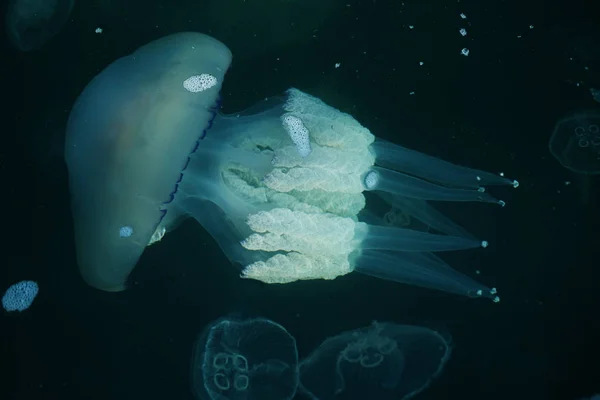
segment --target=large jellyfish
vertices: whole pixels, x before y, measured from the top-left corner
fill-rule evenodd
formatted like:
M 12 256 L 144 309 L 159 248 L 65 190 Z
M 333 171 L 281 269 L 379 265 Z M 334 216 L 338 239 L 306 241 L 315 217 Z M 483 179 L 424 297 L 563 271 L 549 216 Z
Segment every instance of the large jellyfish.
M 295 339 L 281 325 L 266 319 L 259 318 L 246 320 L 221 319 L 213 323 L 201 334 L 196 343 L 191 365 L 192 390 L 198 398 L 208 400 L 257 399 L 266 400 L 288 400 L 294 397 L 298 386 L 298 357 Z
M 591 176 L 600 174 L 600 110 L 584 110 L 568 114 L 557 122 L 549 142 L 549 149 L 552 155 L 565 167 L 575 173 L 574 177 L 576 181 L 581 201 L 585 206 L 589 203 L 592 181 Z
M 449 339 L 430 329 L 416 326 L 374 322 L 371 326 L 341 333 L 326 340 L 300 364 L 300 389 L 312 399 L 327 400 L 378 399 L 378 400 L 410 398 L 428 387 L 433 379 L 440 374 L 451 353 Z
M 8 7 L 6 15 L 6 25 L 8 36 L 12 44 L 21 51 L 30 51 L 38 49 L 59 32 L 68 19 L 71 13 L 74 4 L 74 0 L 12 0 Z
M 430 252 L 486 247 L 487 242 L 475 238 L 433 208 L 426 200 L 505 204 L 485 192 L 484 185 L 518 185 L 505 177 L 455 165 L 378 139 L 352 117 L 299 90 L 290 88 L 283 96 L 270 98 L 239 114 L 219 115 L 219 90 L 232 57 L 226 46 L 212 38 L 198 33 L 181 33 L 157 40 L 114 62 L 90 82 L 78 99 L 68 121 L 65 153 L 69 174 L 78 262 L 83 278 L 94 287 L 109 291 L 124 290 L 127 278 L 147 245 L 155 242 L 189 215 L 207 229 L 233 263 L 242 265 L 241 277 L 281 284 L 305 279 L 331 279 L 356 271 L 386 279 L 475 297 L 482 296 L 497 300 L 496 292 L 456 271 Z M 369 206 L 365 192 L 427 224 L 432 233 L 362 220 L 362 210 Z

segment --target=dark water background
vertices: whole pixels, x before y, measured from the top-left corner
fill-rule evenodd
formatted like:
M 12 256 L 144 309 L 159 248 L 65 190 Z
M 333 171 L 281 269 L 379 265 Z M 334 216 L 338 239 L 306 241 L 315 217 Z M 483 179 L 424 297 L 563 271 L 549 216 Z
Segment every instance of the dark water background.
M 591 1 L 451 0 L 331 0 L 331 7 L 323 7 L 324 0 L 279 0 L 277 7 L 266 7 L 276 0 L 251 0 L 253 13 L 236 11 L 247 2 L 229 0 L 216 17 L 207 14 L 208 0 L 91 0 L 78 2 L 64 30 L 37 52 L 19 53 L 2 39 L 3 99 L 0 156 L 0 198 L 4 219 L 1 240 L 0 288 L 27 278 L 38 282 L 41 292 L 32 307 L 21 315 L 1 315 L 0 399 L 32 400 L 45 399 L 193 399 L 189 389 L 189 361 L 195 338 L 210 321 L 223 316 L 263 316 L 281 323 L 297 338 L 300 355 L 305 356 L 328 336 L 378 320 L 435 327 L 452 334 L 454 353 L 443 374 L 419 399 L 574 399 L 600 391 L 600 286 L 599 179 L 576 177 L 552 158 L 546 146 L 556 120 L 568 111 L 598 107 L 586 89 L 600 86 L 600 10 Z M 226 42 L 235 55 L 222 92 L 224 112 L 237 111 L 293 85 L 356 117 L 376 135 L 450 161 L 494 172 L 502 171 L 521 182 L 518 190 L 502 188 L 493 192 L 508 203 L 504 210 L 490 205 L 453 205 L 443 209 L 454 219 L 492 244 L 488 249 L 447 255 L 451 265 L 473 277 L 481 269 L 480 281 L 499 288 L 503 300 L 498 304 L 352 275 L 330 282 L 303 282 L 275 287 L 241 279 L 203 227 L 191 220 L 146 251 L 133 274 L 131 288 L 123 293 L 102 293 L 83 284 L 76 267 L 66 170 L 61 154 L 64 129 L 71 105 L 89 80 L 112 61 L 163 35 L 188 30 L 206 32 Z M 281 15 L 285 20 L 278 35 L 265 35 Z M 229 18 L 224 13 L 235 14 L 238 21 L 223 29 L 216 25 Z M 467 58 L 459 53 L 464 46 L 472 50 Z M 463 26 L 469 33 L 464 39 L 457 31 Z

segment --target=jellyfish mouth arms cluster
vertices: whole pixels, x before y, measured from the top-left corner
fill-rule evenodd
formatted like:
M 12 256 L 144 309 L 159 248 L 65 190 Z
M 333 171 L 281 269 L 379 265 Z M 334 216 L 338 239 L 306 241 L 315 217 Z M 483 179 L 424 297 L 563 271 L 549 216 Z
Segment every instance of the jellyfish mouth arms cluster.
M 282 126 L 289 136 L 287 143 L 275 149 L 271 160 L 272 168 L 261 180 L 260 188 L 268 192 L 270 208 L 248 215 L 246 223 L 253 233 L 240 242 L 246 250 L 265 252 L 272 254 L 269 258 L 246 265 L 240 277 L 259 280 L 268 283 L 285 283 L 310 279 L 333 279 L 353 271 L 350 255 L 358 249 L 360 243 L 356 231 L 358 222 L 355 217 L 365 205 L 364 188 L 362 177 L 374 163 L 374 156 L 368 147 L 375 137 L 349 115 L 332 108 L 320 100 L 296 89 L 289 89 L 280 120 Z
M 444 234 L 432 234 L 397 228 L 384 228 L 363 222 L 360 215 L 366 204 L 365 191 L 393 193 L 394 197 L 405 193 L 425 203 L 423 199 L 450 201 L 480 201 L 504 205 L 503 200 L 496 200 L 484 190 L 483 184 L 518 186 L 518 182 L 491 174 L 458 166 L 415 152 L 410 156 L 427 167 L 450 168 L 448 172 L 432 172 L 423 180 L 378 165 L 375 136 L 352 117 L 297 89 L 289 89 L 280 117 L 280 125 L 289 137 L 277 146 L 264 142 L 260 148 L 269 148 L 270 166 L 267 173 L 253 175 L 253 183 L 246 182 L 233 184 L 224 178 L 225 186 L 239 198 L 250 199 L 258 211 L 246 213 L 245 229 L 252 232 L 239 242 L 244 249 L 262 254 L 261 258 L 245 264 L 240 277 L 270 283 L 289 283 L 299 280 L 322 279 L 331 280 L 356 270 L 377 277 L 439 289 L 475 297 L 488 297 L 497 302 L 496 290 L 478 284 L 447 266 L 441 259 L 426 254 L 431 251 L 443 251 L 487 247 L 487 241 L 475 239 L 448 220 L 430 212 L 431 223 L 437 223 Z M 415 252 L 417 258 L 409 256 L 405 264 L 418 271 L 391 271 L 363 264 L 371 259 L 393 268 L 393 256 Z M 449 182 L 438 182 L 447 175 Z M 258 190 L 262 195 L 252 198 Z M 250 130 L 246 136 L 255 136 Z

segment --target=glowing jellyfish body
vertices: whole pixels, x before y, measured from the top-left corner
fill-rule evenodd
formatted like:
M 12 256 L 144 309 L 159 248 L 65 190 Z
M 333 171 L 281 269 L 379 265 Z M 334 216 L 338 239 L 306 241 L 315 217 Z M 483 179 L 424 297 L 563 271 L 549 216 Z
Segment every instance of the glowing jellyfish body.
M 157 225 L 165 215 L 191 154 L 214 118 L 222 79 L 231 62 L 231 54 L 223 44 L 207 36 L 196 33 L 181 33 L 163 38 L 140 48 L 131 55 L 115 61 L 90 82 L 78 99 L 71 112 L 67 126 L 65 156 L 69 171 L 70 187 L 79 268 L 85 280 L 94 287 L 109 291 L 123 290 L 127 277 L 157 230 Z
M 428 387 L 432 379 L 439 375 L 451 354 L 449 340 L 438 333 L 424 327 L 375 322 L 369 327 L 348 331 L 327 339 L 302 362 L 300 368 L 300 389 L 312 399 L 327 400 L 376 399 L 381 400 L 410 398 Z
M 222 319 L 213 323 L 201 334 L 196 343 L 191 365 L 192 390 L 198 398 L 209 400 L 241 399 L 282 400 L 291 399 L 295 394 L 298 384 L 298 358 L 295 340 L 281 325 L 266 319 L 240 320 Z
M 162 38 L 111 64 L 87 86 L 72 109 L 67 128 L 66 149 L 79 269 L 88 284 L 103 290 L 124 290 L 127 277 L 148 244 L 157 242 L 183 218 L 191 216 L 209 231 L 232 262 L 242 265 L 241 277 L 271 283 L 283 283 L 311 279 L 332 279 L 355 271 L 385 279 L 498 301 L 495 291 L 454 270 L 432 252 L 487 247 L 487 242 L 477 239 L 437 211 L 427 201 L 482 202 L 505 205 L 484 190 L 487 185 L 517 186 L 517 182 L 492 174 L 459 166 L 374 138 L 371 132 L 350 116 L 297 89 L 289 89 L 284 96 L 271 98 L 239 114 L 218 115 L 219 90 L 232 56 L 224 45 L 203 34 L 185 33 Z M 430 233 L 408 227 L 389 226 L 382 218 L 362 219 L 375 196 L 429 228 Z
M 74 4 L 74 0 L 12 0 L 8 7 L 6 17 L 6 25 L 8 36 L 12 44 L 21 51 L 30 51 L 38 49 L 59 32 L 68 19 L 72 10 Z
M 2 299 L 2 304 L 4 309 L 9 312 L 18 311 L 22 312 L 30 307 L 39 291 L 39 288 L 36 282 L 32 281 L 22 281 L 10 286 L 6 291 Z
M 553 156 L 565 167 L 575 172 L 583 174 L 596 174 L 600 173 L 600 111 L 592 110 L 580 111 L 568 115 L 559 121 L 556 125 L 549 143 L 549 149 Z

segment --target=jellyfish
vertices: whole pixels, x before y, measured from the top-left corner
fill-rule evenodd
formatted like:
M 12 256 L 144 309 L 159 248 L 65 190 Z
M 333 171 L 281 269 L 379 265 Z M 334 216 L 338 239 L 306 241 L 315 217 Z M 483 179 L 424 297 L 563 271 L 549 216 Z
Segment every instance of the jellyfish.
M 498 175 L 455 165 L 377 138 L 351 116 L 294 87 L 240 112 L 227 115 L 219 113 L 219 91 L 232 57 L 225 44 L 200 33 L 180 33 L 157 40 L 114 62 L 92 80 L 76 101 L 67 124 L 65 156 L 68 169 L 78 266 L 85 281 L 98 289 L 117 292 L 126 288 L 127 278 L 147 246 L 157 242 L 187 217 L 193 217 L 208 231 L 231 261 L 241 267 L 240 277 L 275 284 L 314 279 L 333 279 L 355 271 L 384 279 L 475 297 L 484 297 L 498 301 L 496 291 L 449 267 L 435 252 L 485 247 L 488 243 L 473 236 L 434 208 L 428 201 L 479 202 L 505 205 L 486 191 L 488 185 L 517 186 L 517 182 Z M 361 210 L 369 207 L 365 194 L 401 209 L 428 226 L 433 232 L 363 222 Z
M 594 110 L 583 110 L 569 114 L 557 122 L 549 142 L 549 149 L 552 155 L 565 167 L 574 172 L 580 193 L 581 201 L 585 204 L 589 203 L 592 175 L 600 174 L 600 111 Z
M 17 311 L 21 312 L 29 308 L 33 302 L 39 291 L 39 288 L 36 282 L 32 281 L 21 281 L 9 287 L 2 298 L 2 304 L 4 309 L 9 312 Z
M 586 174 L 596 174 L 600 173 L 600 111 L 594 110 L 586 110 L 569 114 L 560 120 L 555 127 L 549 143 L 549 149 L 553 156 L 565 167 L 577 173 Z
M 8 7 L 6 16 L 6 25 L 8 36 L 12 44 L 18 49 L 22 51 L 30 51 L 38 49 L 59 32 L 68 19 L 71 13 L 74 4 L 74 0 L 12 0 Z
M 374 322 L 371 326 L 341 333 L 326 340 L 304 360 L 300 363 L 300 390 L 311 398 L 323 400 L 336 399 L 404 399 L 412 397 L 429 386 L 432 380 L 440 374 L 451 353 L 450 339 L 435 331 L 423 327 Z
M 199 399 L 224 400 L 253 398 L 267 400 L 271 399 L 284 400 L 294 398 L 298 385 L 298 356 L 295 340 L 284 327 L 272 321 L 261 318 L 242 320 L 224 318 L 212 323 L 200 336 L 195 344 L 191 365 L 192 391 Z

